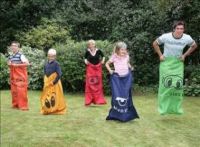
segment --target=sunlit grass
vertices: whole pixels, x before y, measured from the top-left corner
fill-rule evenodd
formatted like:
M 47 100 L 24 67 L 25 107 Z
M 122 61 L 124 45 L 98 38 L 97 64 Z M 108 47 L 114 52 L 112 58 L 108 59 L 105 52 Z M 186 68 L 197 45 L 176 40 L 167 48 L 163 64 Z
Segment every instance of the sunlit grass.
M 110 108 L 110 97 L 107 97 L 108 104 L 103 106 L 96 106 L 84 107 L 84 98 L 83 94 L 67 94 L 65 95 L 68 105 L 68 113 L 65 115 L 41 115 L 39 112 L 40 106 L 39 99 L 41 91 L 29 91 L 29 99 L 30 111 L 22 111 L 11 109 L 11 100 L 10 91 L 1 91 L 1 146 L 5 147 L 9 146 L 13 147 L 17 146 L 24 147 L 78 147 L 143 147 L 200 147 L 200 98 L 188 97 L 184 99 L 183 106 L 185 113 L 179 116 L 173 115 L 162 116 L 157 113 L 157 99 L 155 95 L 151 94 L 145 94 L 141 96 L 134 96 L 134 104 L 141 118 L 126 123 L 122 123 L 114 121 L 106 121 L 105 119 Z

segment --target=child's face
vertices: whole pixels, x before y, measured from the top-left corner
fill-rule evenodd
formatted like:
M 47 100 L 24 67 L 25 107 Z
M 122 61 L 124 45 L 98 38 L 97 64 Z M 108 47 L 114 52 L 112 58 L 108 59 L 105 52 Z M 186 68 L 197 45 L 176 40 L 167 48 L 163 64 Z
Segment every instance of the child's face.
M 17 53 L 19 51 L 19 47 L 18 44 L 14 43 L 12 43 L 10 47 L 13 53 Z
M 48 60 L 51 61 L 55 60 L 56 59 L 56 55 L 54 55 L 48 54 Z
M 95 44 L 93 43 L 89 43 L 88 46 L 89 49 L 95 49 Z
M 120 48 L 119 50 L 119 54 L 118 52 L 119 56 L 125 56 L 127 53 L 127 49 L 125 48 Z

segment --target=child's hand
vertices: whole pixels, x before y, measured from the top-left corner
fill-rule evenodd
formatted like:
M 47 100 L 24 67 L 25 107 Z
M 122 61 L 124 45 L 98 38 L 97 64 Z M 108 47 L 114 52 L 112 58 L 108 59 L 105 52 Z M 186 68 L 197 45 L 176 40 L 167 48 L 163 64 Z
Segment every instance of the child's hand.
M 50 82 L 48 86 L 53 86 L 54 85 L 53 82 Z
M 20 65 L 18 64 L 10 64 L 13 66 L 18 67 Z
M 101 64 L 104 64 L 104 61 L 101 61 Z
M 89 64 L 88 60 L 84 60 L 85 64 L 88 65 Z
M 111 75 L 115 72 L 113 70 L 109 70 L 109 72 Z
M 11 65 L 11 61 L 10 60 L 6 63 L 9 65 Z
M 134 71 L 134 67 L 131 66 L 130 69 L 132 71 Z

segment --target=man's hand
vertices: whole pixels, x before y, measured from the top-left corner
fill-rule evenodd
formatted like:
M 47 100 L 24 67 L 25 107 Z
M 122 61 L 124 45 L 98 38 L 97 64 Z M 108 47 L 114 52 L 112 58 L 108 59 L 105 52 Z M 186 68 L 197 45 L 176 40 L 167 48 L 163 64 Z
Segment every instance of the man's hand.
M 185 55 L 182 55 L 180 58 L 180 60 L 184 62 L 185 60 Z
M 164 55 L 161 55 L 160 57 L 160 61 L 164 61 L 165 59 Z

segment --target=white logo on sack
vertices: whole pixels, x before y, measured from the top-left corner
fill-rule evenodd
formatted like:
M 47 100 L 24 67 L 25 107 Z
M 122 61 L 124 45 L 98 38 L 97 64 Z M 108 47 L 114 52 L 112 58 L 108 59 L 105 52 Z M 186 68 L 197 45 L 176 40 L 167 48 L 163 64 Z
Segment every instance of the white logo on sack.
M 121 106 L 125 106 L 127 102 L 127 98 L 117 97 L 116 100 L 117 100 L 119 105 Z

